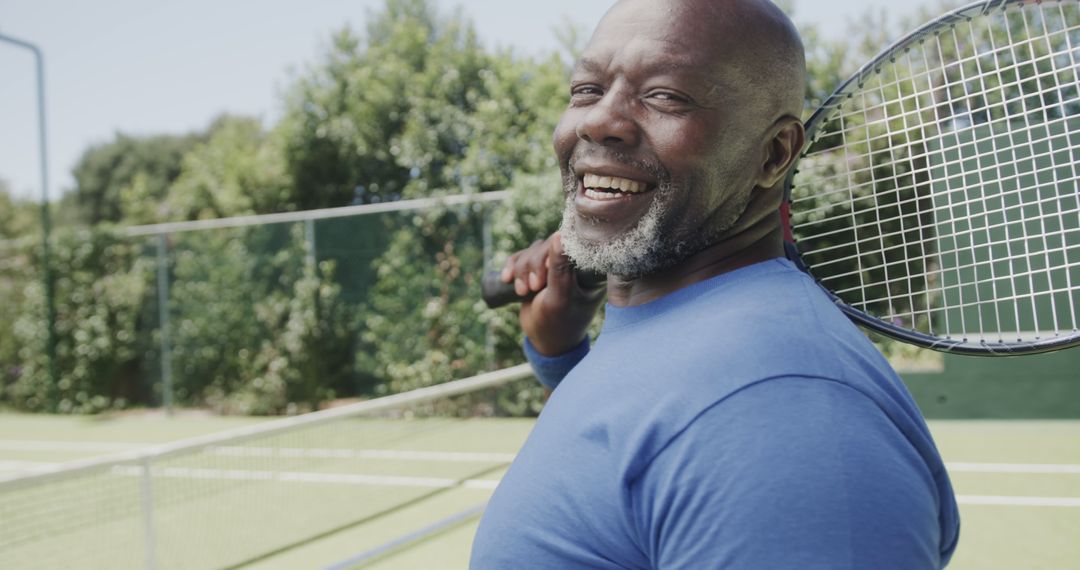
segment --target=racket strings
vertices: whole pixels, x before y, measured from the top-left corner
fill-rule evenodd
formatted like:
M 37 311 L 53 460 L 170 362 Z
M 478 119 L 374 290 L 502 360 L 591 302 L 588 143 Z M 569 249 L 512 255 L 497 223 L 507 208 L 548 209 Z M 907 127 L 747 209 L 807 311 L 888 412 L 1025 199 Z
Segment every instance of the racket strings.
M 980 122 L 987 122 L 1016 119 L 1016 112 L 1005 112 L 1010 108 L 1021 108 L 1033 94 L 1015 90 L 1020 89 L 1031 89 L 1032 80 L 1054 77 L 1075 72 L 1072 68 L 1062 69 L 1051 69 L 1034 76 L 1022 79 L 1016 73 L 1025 62 L 1021 62 L 1005 69 L 999 69 L 999 74 L 1007 70 L 1013 71 L 1016 79 L 1009 82 L 998 82 L 992 87 L 1002 92 L 999 99 L 991 100 L 992 91 L 985 87 L 978 93 L 969 93 L 970 101 L 960 102 L 959 110 L 966 114 L 979 117 Z M 932 89 L 948 93 L 963 93 L 967 86 L 967 80 L 961 77 L 944 79 L 944 83 L 929 84 L 925 87 L 917 87 L 918 76 L 912 75 L 892 82 L 880 84 L 880 89 L 905 89 L 912 85 L 924 91 L 897 95 L 894 99 L 878 98 L 867 92 L 861 93 L 865 116 L 875 123 L 886 113 L 895 118 L 903 118 L 910 115 L 921 116 L 926 110 L 922 105 L 928 91 Z M 1045 106 L 1048 117 L 1065 117 L 1072 113 L 1066 104 L 1076 99 L 1077 86 L 1073 84 L 1060 85 L 1060 94 L 1052 98 L 1059 100 L 1059 104 Z M 833 137 L 862 130 L 866 124 L 854 116 L 846 116 L 845 128 L 822 132 L 818 136 Z M 966 121 L 969 129 L 975 127 L 962 116 L 954 116 L 946 115 L 953 129 L 963 129 Z M 870 143 L 888 141 L 887 134 L 883 133 L 866 140 Z M 940 70 L 923 72 L 929 82 L 931 74 L 940 73 Z M 951 72 L 956 76 L 965 68 L 958 66 Z M 1062 52 L 1048 55 L 1048 57 L 1071 55 Z M 979 65 L 979 58 L 969 58 L 970 63 Z M 1052 93 L 1048 91 L 1039 96 L 1051 97 Z M 881 152 L 887 152 L 890 148 L 881 148 Z M 896 113 L 897 108 L 903 109 Z
M 868 155 L 878 162 L 861 165 L 842 173 L 829 173 L 828 168 L 817 180 L 830 186 L 842 183 L 851 174 L 861 181 L 882 162 L 891 161 L 902 167 L 902 160 L 919 161 L 934 158 L 943 158 L 942 167 L 956 166 L 963 158 L 957 154 L 950 160 L 948 156 L 942 157 L 940 152 L 922 145 L 912 145 L 906 146 L 894 146 L 881 150 L 868 150 Z M 1043 138 L 1030 138 L 1031 142 L 1047 141 L 1051 144 L 1048 150 L 1034 155 L 1020 157 L 1024 159 L 1041 159 L 1050 158 L 1056 153 L 1077 149 L 1080 144 L 1080 137 L 1066 133 L 1054 135 L 1048 129 L 1065 128 L 1072 116 L 1048 121 L 1032 130 L 1030 134 L 1049 133 Z M 952 132 L 940 133 L 938 137 L 928 136 L 921 142 L 951 142 L 945 137 L 954 137 L 958 139 L 976 132 L 976 125 Z M 818 201 L 819 196 L 803 196 L 794 198 L 793 204 L 798 204 Z M 889 135 L 881 135 L 867 145 L 875 144 L 886 145 L 890 143 Z M 847 194 L 848 188 L 836 190 L 824 190 L 821 195 L 836 194 Z M 902 173 L 913 174 L 927 173 L 927 169 L 903 170 Z M 1011 150 L 1022 153 L 1032 149 L 1025 147 Z M 867 180 L 856 185 L 871 187 L 871 181 Z M 1020 128 L 1012 136 L 1027 132 Z M 800 162 L 800 171 L 806 171 L 804 165 Z M 986 126 L 998 127 L 993 121 Z M 1017 128 L 1003 123 L 1002 127 Z M 1053 169 L 1052 165 L 1043 169 Z
M 907 257 L 907 248 L 913 246 L 941 245 L 933 252 L 937 255 L 960 254 L 973 250 L 977 252 L 993 252 L 994 246 L 1009 247 L 1010 241 L 991 241 L 969 244 L 959 244 L 957 237 L 966 234 L 973 237 L 976 229 L 993 230 L 1004 228 L 1006 224 L 998 224 L 981 228 L 956 231 L 955 236 L 941 237 L 939 241 L 929 238 L 907 241 L 900 244 L 891 244 L 884 247 L 879 251 L 889 254 L 882 258 L 864 263 L 857 269 L 852 269 L 845 273 L 830 273 L 820 280 L 826 285 L 835 280 L 841 280 L 854 275 L 859 271 L 886 269 L 890 266 L 901 266 L 909 261 Z M 856 255 L 829 257 L 814 267 L 819 268 L 826 268 L 832 265 L 841 265 L 845 268 L 851 268 L 854 262 L 860 261 L 860 257 Z M 972 263 L 1002 262 L 1028 258 L 1027 254 L 1004 254 L 993 258 L 979 259 Z M 838 246 L 831 246 L 815 252 L 820 255 L 838 249 Z M 1080 261 L 1065 262 L 1063 267 L 1067 268 L 1080 265 Z M 968 267 L 959 261 L 953 268 L 962 269 Z M 1039 236 L 1047 241 L 1053 235 Z M 862 242 L 872 241 L 878 238 L 865 238 Z M 1057 232 L 1060 236 L 1067 237 L 1067 232 Z M 1013 270 L 1011 275 L 1019 275 L 1023 273 Z M 879 265 L 870 265 L 876 260 Z
M 904 328 L 946 338 L 972 337 L 979 342 L 1013 342 L 1076 331 L 1080 298 L 1080 207 L 1077 164 L 1080 160 L 1080 82 L 1077 74 L 1080 39 L 1080 9 L 1075 2 L 1044 3 L 1005 6 L 1002 10 L 941 26 L 867 73 L 840 98 L 831 100 L 794 178 L 791 197 L 794 227 L 803 261 L 824 285 L 854 308 Z
M 853 230 L 885 222 L 899 222 L 906 218 L 916 216 L 919 212 L 913 213 L 909 210 L 920 208 L 921 198 L 907 198 L 886 205 L 890 209 L 881 208 L 880 218 L 871 224 L 853 225 Z M 1004 213 L 1007 220 L 1008 210 L 1046 205 L 1051 206 L 1067 202 L 1068 196 L 1055 195 L 1036 198 L 1026 203 L 1015 203 L 988 209 L 991 215 L 997 213 Z M 952 207 L 977 207 L 987 202 L 980 196 L 972 196 L 953 202 Z M 1062 214 L 1074 214 L 1079 212 L 1075 207 L 1054 213 L 1036 216 L 1027 215 L 1026 219 L 1032 220 L 1060 218 Z M 809 218 L 805 225 L 829 225 L 844 215 Z M 1002 201 L 1008 198 L 1019 197 L 1023 194 L 1022 189 L 1016 188 L 990 197 L 989 200 Z M 847 229 L 822 230 L 824 231 L 809 236 L 807 240 L 827 238 Z M 934 213 L 940 210 L 945 214 L 948 208 L 941 206 L 930 206 L 923 212 Z M 873 197 L 862 196 L 852 200 L 851 204 L 872 202 Z M 813 213 L 828 212 L 839 209 L 835 204 L 828 207 L 815 209 Z M 1007 222 L 1000 222 L 996 224 L 990 224 L 982 227 L 988 228 L 1001 227 Z M 840 245 L 820 248 L 819 252 L 844 246 Z M 892 209 L 896 212 L 891 218 L 886 218 Z M 998 180 L 1011 181 L 1010 176 Z M 1014 215 L 1023 215 L 1022 211 Z M 917 188 L 912 186 L 912 190 Z
M 1052 293 L 1048 298 L 1050 305 L 1050 316 L 1053 320 L 1053 330 L 1060 330 L 1055 296 Z M 1029 23 L 1029 19 L 1027 13 L 1021 12 L 1025 35 L 1031 35 L 1031 27 Z M 1077 179 L 1076 174 L 1075 161 L 1071 161 L 1072 177 L 1074 184 Z M 1030 114 L 1024 114 L 1023 119 L 1029 130 L 1031 129 Z M 1046 263 L 1050 263 L 1048 251 L 1049 247 L 1044 247 L 1043 254 Z M 1040 216 L 1041 231 L 1044 236 L 1046 232 L 1045 222 Z M 1071 283 L 1071 278 L 1067 270 L 1064 275 L 1066 281 Z M 1057 173 L 1058 172 L 1054 171 L 1054 183 L 1059 184 Z M 1037 203 L 1037 208 L 1041 215 L 1043 208 L 1041 203 Z M 1074 306 L 1072 298 L 1067 298 L 1070 307 Z M 1049 38 L 1043 38 L 1049 47 L 1050 43 Z M 1035 277 L 1030 274 L 1028 277 L 1030 283 Z M 1007 27 L 1005 31 L 1010 32 L 1010 41 L 1012 40 L 1011 33 Z M 1077 315 L 1074 309 L 1069 315 Z M 1042 86 L 1042 79 L 1038 79 L 1040 87 Z M 1028 100 L 1023 101 L 1026 108 Z M 1067 53 L 1071 54 L 1073 50 L 1069 49 Z M 1034 297 L 1030 300 L 1034 305 Z M 1054 63 L 1056 59 L 1049 60 Z M 1027 225 L 1021 226 L 1026 229 Z M 1047 245 L 1044 240 L 1043 246 Z M 1076 80 L 1074 72 L 1074 82 Z M 1072 328 L 1076 328 L 1075 323 Z M 1033 304 L 1033 310 L 1035 309 Z

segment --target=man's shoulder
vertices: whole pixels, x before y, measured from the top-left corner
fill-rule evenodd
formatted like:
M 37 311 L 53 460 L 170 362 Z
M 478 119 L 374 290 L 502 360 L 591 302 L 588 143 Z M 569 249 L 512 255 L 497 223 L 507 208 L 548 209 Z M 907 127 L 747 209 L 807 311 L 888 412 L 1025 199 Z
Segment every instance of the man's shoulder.
M 559 387 L 549 406 L 553 415 L 565 412 L 568 418 L 588 416 L 613 427 L 609 431 L 628 446 L 647 456 L 688 426 L 703 411 L 758 383 L 797 378 L 810 382 L 830 382 L 847 386 L 899 420 L 918 413 L 898 376 L 865 336 L 832 305 L 814 282 L 784 261 L 760 266 L 734 280 L 720 280 L 652 319 L 602 334 L 592 350 Z
M 770 550 L 778 541 L 801 548 L 811 560 L 827 560 L 838 553 L 851 553 L 854 567 L 932 568 L 951 552 L 956 536 L 955 504 L 939 460 L 928 439 L 916 443 L 867 395 L 849 385 L 826 378 L 784 377 L 757 382 L 704 410 L 645 462 L 634 476 L 631 494 L 639 530 L 657 550 L 649 555 L 674 567 L 717 555 L 714 549 L 702 547 L 710 537 L 725 536 L 725 542 L 756 548 L 738 555 L 760 561 L 784 559 Z M 882 539 L 902 527 L 914 531 L 882 548 Z M 703 522 L 686 512 L 716 513 Z M 801 521 L 789 527 L 786 521 Z
M 633 361 L 636 355 L 662 360 L 671 374 L 670 382 L 693 381 L 705 375 L 714 387 L 718 381 L 710 371 L 722 372 L 732 389 L 765 378 L 787 375 L 831 377 L 846 381 L 860 382 L 868 378 L 875 380 L 895 376 L 887 362 L 865 336 L 837 307 L 811 278 L 798 270 L 788 260 L 774 259 L 700 284 L 700 290 L 688 292 L 665 313 L 631 330 L 619 330 L 613 339 L 601 336 L 599 344 L 613 341 L 601 348 Z

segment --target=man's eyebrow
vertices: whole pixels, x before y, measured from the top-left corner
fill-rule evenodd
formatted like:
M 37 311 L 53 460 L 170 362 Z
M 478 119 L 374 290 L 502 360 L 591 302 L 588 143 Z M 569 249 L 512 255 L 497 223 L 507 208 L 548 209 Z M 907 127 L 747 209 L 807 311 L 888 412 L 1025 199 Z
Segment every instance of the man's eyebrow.
M 581 72 L 585 72 L 595 74 L 600 74 L 605 70 L 605 66 L 601 65 L 598 61 L 592 59 L 582 58 L 576 64 L 573 70 L 574 73 Z
M 668 60 L 654 62 L 643 67 L 640 71 L 649 72 L 675 72 L 684 73 L 698 77 L 702 79 L 706 79 L 706 72 L 700 66 L 684 60 L 672 58 Z M 594 59 L 583 58 L 578 61 L 573 70 L 574 74 L 580 72 L 598 75 L 603 75 L 607 70 L 607 66 Z

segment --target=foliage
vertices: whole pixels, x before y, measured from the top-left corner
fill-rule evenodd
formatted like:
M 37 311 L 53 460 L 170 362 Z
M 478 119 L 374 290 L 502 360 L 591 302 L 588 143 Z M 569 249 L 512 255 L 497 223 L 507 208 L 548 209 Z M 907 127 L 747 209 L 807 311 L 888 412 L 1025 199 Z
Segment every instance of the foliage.
M 319 403 L 349 389 L 356 336 L 354 309 L 342 300 L 340 285 L 334 282 L 334 264 L 326 261 L 317 267 L 306 254 L 302 224 L 258 226 L 225 232 L 197 232 L 175 240 L 171 247 L 172 266 L 170 300 L 173 369 L 177 402 L 187 405 L 208 405 L 223 412 L 255 414 L 281 413 L 315 409 Z
M 4 181 L 0 179 L 0 240 L 9 240 L 22 237 L 30 236 L 39 232 L 40 224 L 40 206 L 34 201 L 13 196 Z
M 212 407 L 228 413 L 261 414 L 295 413 L 317 409 L 320 403 L 335 398 L 338 390 L 347 389 L 356 337 L 352 307 L 342 301 L 340 285 L 332 282 L 334 267 L 329 261 L 318 266 L 308 265 L 287 295 L 272 295 L 257 307 L 255 311 L 260 325 L 272 333 L 262 344 L 247 368 L 244 379 L 233 391 L 213 390 L 206 398 Z
M 539 61 L 485 53 L 471 25 L 458 14 L 441 17 L 428 1 L 389 1 L 384 12 L 372 18 L 365 36 L 346 30 L 337 33 L 324 62 L 297 82 L 282 129 L 286 136 L 286 155 L 294 186 L 307 188 L 305 207 L 325 206 L 498 190 L 512 186 L 514 176 L 555 169 L 548 141 L 564 98 L 565 67 L 556 56 Z M 503 361 L 487 347 L 503 345 L 480 312 L 476 292 L 483 260 L 483 223 L 477 211 L 458 209 L 397 216 L 406 223 L 385 222 L 390 241 L 373 266 L 375 274 L 362 308 L 362 344 L 357 356 L 358 373 L 381 380 L 379 392 L 397 392 L 475 373 Z M 521 360 L 517 349 L 513 361 Z
M 179 175 L 169 189 L 162 221 L 204 219 L 286 211 L 295 207 L 289 200 L 289 185 L 284 169 L 283 154 L 279 138 L 270 133 L 265 132 L 260 120 L 226 115 L 215 120 L 208 130 L 205 142 L 197 143 L 183 158 Z
M 44 293 L 37 270 L 40 261 L 34 258 L 23 271 L 29 279 L 23 282 L 22 309 L 14 323 L 14 338 L 19 348 L 17 370 L 4 389 L 3 398 L 18 408 L 33 411 L 89 413 L 119 407 L 146 397 L 141 383 L 140 356 L 146 349 L 146 327 L 142 318 L 152 267 L 140 259 L 140 248 L 107 227 L 93 230 L 63 230 L 53 233 L 52 252 L 56 265 L 66 269 L 55 281 L 58 384 L 52 384 L 44 351 L 46 341 Z M 40 250 L 35 246 L 32 255 L 37 256 Z
M 19 198 L 11 194 L 6 184 L 0 179 L 0 301 L 0 382 L 0 402 L 4 401 L 5 388 L 21 376 L 25 365 L 21 356 L 25 341 L 16 337 L 15 322 L 27 311 L 26 296 L 28 286 L 40 280 L 40 274 L 34 267 L 40 244 L 40 206 L 31 200 Z M 44 350 L 44 345 L 33 347 Z M 44 329 L 44 322 L 39 325 Z
M 72 193 L 80 221 L 91 226 L 107 222 L 132 224 L 151 223 L 160 220 L 160 214 L 155 208 L 168 194 L 170 186 L 180 174 L 184 156 L 201 140 L 199 135 L 136 137 L 118 133 L 113 141 L 93 146 L 84 153 L 72 171 L 77 184 Z
M 0 355 L 0 402 L 3 398 L 4 388 L 21 374 L 20 343 L 14 335 L 14 323 L 24 309 L 26 285 L 34 280 L 34 272 L 32 268 L 33 240 L 37 231 L 37 206 L 31 202 L 18 199 L 10 194 L 6 185 L 0 180 L 0 300 Z
M 299 210 L 380 201 L 398 194 L 408 178 L 408 170 L 395 163 L 392 156 L 400 150 L 394 146 L 395 134 L 400 131 L 406 110 L 403 96 L 411 87 L 404 78 L 408 63 L 390 53 L 385 61 L 385 76 L 374 75 L 375 70 L 365 66 L 359 38 L 349 29 L 335 34 L 326 63 L 299 80 L 288 95 L 285 115 L 280 126 L 288 175 L 294 192 L 289 199 Z
M 564 102 L 565 69 L 557 57 L 538 62 L 507 57 L 487 58 L 486 67 L 471 75 L 461 74 L 448 81 L 442 69 L 453 65 L 450 56 L 469 62 L 480 61 L 471 42 L 461 42 L 467 49 L 461 54 L 441 47 L 433 63 L 415 82 L 443 95 L 416 101 L 401 139 L 402 155 L 415 175 L 404 190 L 407 197 L 512 188 L 531 174 L 556 169 L 549 146 L 550 135 Z M 402 339 L 404 344 L 384 341 L 374 360 L 390 391 L 413 388 L 520 361 L 519 333 L 499 324 L 507 320 L 488 313 L 475 295 L 483 263 L 482 222 L 475 212 L 465 218 L 462 213 L 439 213 L 420 217 L 416 228 L 396 232 L 394 243 L 379 262 L 379 280 L 370 300 L 367 339 Z M 526 390 L 506 390 L 497 395 L 499 413 L 538 412 L 542 390 Z M 410 283 L 431 283 L 425 304 L 409 300 L 425 298 L 423 290 L 409 291 Z M 397 266 L 406 259 L 412 269 Z M 542 231 L 549 232 L 557 226 L 549 224 Z
M 271 334 L 260 322 L 253 309 L 256 302 L 274 293 L 279 282 L 292 283 L 298 270 L 294 248 L 289 248 L 287 228 L 280 226 L 267 226 L 250 230 L 242 229 L 223 232 L 197 232 L 176 236 L 170 245 L 171 268 L 169 297 L 170 305 L 172 360 L 176 402 L 196 406 L 209 394 L 229 393 L 241 387 L 252 358 Z M 276 249 L 278 254 L 261 254 Z
M 484 326 L 474 317 L 479 275 L 469 269 L 482 266 L 479 219 L 468 208 L 421 213 L 411 216 L 411 225 L 399 228 L 394 234 L 390 246 L 378 264 L 378 280 L 373 288 L 367 308 L 359 364 L 372 368 L 377 376 L 386 380 L 379 391 L 393 393 L 443 382 L 451 378 L 467 376 L 485 367 Z

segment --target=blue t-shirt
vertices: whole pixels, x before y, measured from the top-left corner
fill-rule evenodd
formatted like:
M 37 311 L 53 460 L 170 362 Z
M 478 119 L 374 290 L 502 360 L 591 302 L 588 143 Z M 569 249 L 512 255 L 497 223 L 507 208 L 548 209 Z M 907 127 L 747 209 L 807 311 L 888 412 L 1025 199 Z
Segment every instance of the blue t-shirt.
M 777 258 L 697 283 L 639 307 L 607 307 L 604 327 L 594 347 L 551 360 L 533 355 L 535 365 L 552 385 L 567 369 L 523 448 L 492 497 L 474 540 L 471 567 L 475 570 L 519 568 L 536 569 L 829 569 L 917 570 L 943 568 L 955 547 L 959 524 L 956 503 L 944 466 L 914 402 L 887 362 L 811 280 L 786 261 Z

